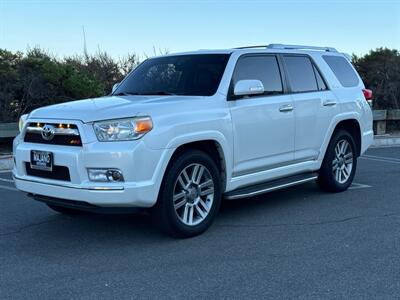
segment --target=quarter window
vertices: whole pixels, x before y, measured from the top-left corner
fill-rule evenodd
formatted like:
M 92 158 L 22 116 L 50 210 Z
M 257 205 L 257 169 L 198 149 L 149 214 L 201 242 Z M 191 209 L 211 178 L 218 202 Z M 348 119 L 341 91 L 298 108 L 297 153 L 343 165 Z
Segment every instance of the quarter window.
M 345 87 L 353 87 L 358 85 L 359 84 L 359 80 L 354 70 L 351 66 L 348 60 L 343 57 L 339 56 L 332 56 L 324 55 L 323 58 L 325 61 L 329 66 L 341 84 Z
M 314 67 L 311 61 L 308 57 L 302 56 L 291 56 L 285 55 L 283 57 L 288 76 L 288 78 L 292 92 L 304 92 L 317 91 L 318 87 L 317 82 L 314 71 Z
M 283 94 L 283 87 L 280 72 L 276 56 L 246 56 L 239 59 L 236 65 L 233 77 L 233 84 L 235 84 L 240 80 L 260 80 L 263 84 L 265 92 L 263 93 L 266 95 Z

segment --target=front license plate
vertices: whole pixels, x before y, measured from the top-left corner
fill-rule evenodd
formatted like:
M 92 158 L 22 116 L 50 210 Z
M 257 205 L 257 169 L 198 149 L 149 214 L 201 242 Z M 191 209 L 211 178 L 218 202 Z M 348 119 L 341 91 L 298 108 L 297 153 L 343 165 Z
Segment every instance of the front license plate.
M 30 165 L 32 169 L 36 169 L 48 171 L 52 171 L 53 163 L 53 155 L 51 152 L 43 151 L 31 150 L 31 160 Z

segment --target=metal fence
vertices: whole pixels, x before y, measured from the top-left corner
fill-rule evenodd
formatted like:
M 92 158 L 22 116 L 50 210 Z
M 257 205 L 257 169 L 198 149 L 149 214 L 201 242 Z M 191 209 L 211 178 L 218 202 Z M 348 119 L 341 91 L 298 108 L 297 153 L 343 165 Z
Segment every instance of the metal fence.
M 0 138 L 6 138 L 15 137 L 18 133 L 19 132 L 18 127 L 18 123 L 0 123 Z
M 374 126 L 375 134 L 381 135 L 386 133 L 387 123 L 389 121 L 400 121 L 400 109 L 396 110 L 374 110 L 373 112 Z M 18 123 L 0 123 L 0 138 L 6 138 L 15 137 L 18 133 Z
M 373 112 L 374 126 L 375 134 L 379 135 L 386 134 L 387 124 L 388 121 L 400 121 L 400 109 L 396 109 L 394 110 L 374 110 Z

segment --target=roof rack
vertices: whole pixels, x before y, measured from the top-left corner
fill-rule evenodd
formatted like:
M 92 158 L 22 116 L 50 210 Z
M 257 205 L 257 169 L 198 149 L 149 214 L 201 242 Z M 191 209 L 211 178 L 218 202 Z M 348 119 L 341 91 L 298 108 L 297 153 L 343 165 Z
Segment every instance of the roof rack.
M 331 52 L 336 52 L 338 51 L 334 48 L 330 47 L 320 47 L 314 46 L 296 45 L 278 44 L 270 44 L 266 47 L 269 49 L 289 49 L 308 50 L 315 50 Z
M 268 48 L 268 45 L 258 45 L 254 46 L 245 46 L 233 48 L 236 49 L 242 49 L 257 48 Z
M 296 50 L 294 49 L 301 50 L 315 50 L 331 52 L 338 52 L 335 48 L 329 47 L 322 47 L 312 46 L 298 45 L 278 44 L 271 44 L 267 45 L 261 45 L 251 46 L 237 47 L 233 49 L 245 49 L 258 48 L 277 49 L 291 49 Z

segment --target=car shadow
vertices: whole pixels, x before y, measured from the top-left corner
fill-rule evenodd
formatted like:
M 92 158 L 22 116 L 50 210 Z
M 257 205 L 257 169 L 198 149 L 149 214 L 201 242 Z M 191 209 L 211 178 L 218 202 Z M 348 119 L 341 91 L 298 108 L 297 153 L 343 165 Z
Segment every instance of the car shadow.
M 55 213 L 49 219 L 51 223 L 46 226 L 41 226 L 35 230 L 40 230 L 41 234 L 45 234 L 52 241 L 56 240 L 68 242 L 73 237 L 79 236 L 80 240 L 89 243 L 96 243 L 96 241 L 101 241 L 106 242 L 106 245 L 111 245 L 115 242 L 128 241 L 131 243 L 139 243 L 166 242 L 174 240 L 160 232 L 154 225 L 149 214 L 115 214 L 109 215 L 105 214 L 83 213 L 72 215 L 60 215 Z M 299 201 L 306 199 L 313 198 L 321 193 L 314 183 L 308 183 L 303 185 L 269 193 L 254 197 L 237 200 L 223 200 L 220 212 L 215 222 L 217 226 L 212 226 L 210 231 L 218 230 L 218 223 L 224 223 L 228 221 L 233 221 L 237 218 L 242 221 L 251 221 L 253 216 L 266 213 L 273 214 L 275 210 L 284 210 L 295 206 L 302 205 Z M 106 247 L 103 243 L 102 247 Z
M 272 210 L 276 208 L 282 209 L 283 208 L 299 204 L 299 201 L 303 201 L 309 198 L 316 197 L 322 193 L 314 182 L 310 182 L 304 184 L 270 192 L 256 196 L 234 200 L 230 200 L 224 199 L 221 206 L 220 215 L 224 216 L 228 216 L 234 213 L 246 210 L 247 214 L 253 211 L 266 210 Z

